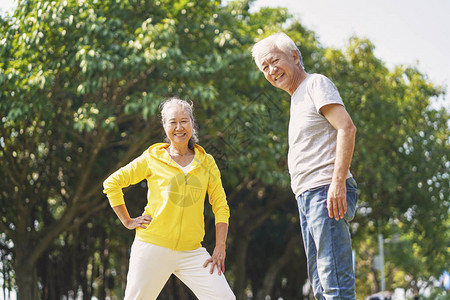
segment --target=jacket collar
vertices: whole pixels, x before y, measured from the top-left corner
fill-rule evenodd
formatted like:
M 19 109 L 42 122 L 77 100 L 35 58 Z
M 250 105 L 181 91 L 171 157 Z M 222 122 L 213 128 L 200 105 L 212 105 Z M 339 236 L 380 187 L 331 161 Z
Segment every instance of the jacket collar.
M 148 148 L 147 153 L 153 158 L 162 161 L 162 162 L 170 165 L 174 165 L 175 163 L 172 159 L 169 154 L 166 150 L 166 148 L 168 148 L 170 144 L 166 143 L 156 143 Z M 194 168 L 198 165 L 203 163 L 206 158 L 206 151 L 200 146 L 196 144 L 194 147 L 195 156 L 194 160 L 193 167 Z

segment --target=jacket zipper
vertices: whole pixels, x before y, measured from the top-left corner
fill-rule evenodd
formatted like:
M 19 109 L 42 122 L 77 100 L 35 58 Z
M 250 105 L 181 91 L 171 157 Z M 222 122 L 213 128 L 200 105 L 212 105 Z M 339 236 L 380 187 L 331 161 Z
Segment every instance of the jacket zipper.
M 179 242 L 181 237 L 182 223 L 185 207 L 184 204 L 186 195 L 187 183 L 187 175 L 194 169 L 190 168 L 192 169 L 186 174 L 184 174 L 185 179 L 185 183 L 183 196 L 183 200 L 182 211 L 180 219 L 179 230 L 178 238 L 176 243 L 175 248 L 176 249 L 178 248 Z M 184 173 L 181 169 L 178 168 L 180 171 Z
M 185 183 L 183 197 L 182 212 L 180 217 L 179 232 L 177 241 L 175 247 L 175 249 L 177 249 L 181 238 L 181 233 L 183 225 L 183 219 L 185 207 L 184 203 L 185 201 L 187 185 L 187 174 L 184 174 L 185 179 Z M 180 171 L 184 173 L 182 170 Z

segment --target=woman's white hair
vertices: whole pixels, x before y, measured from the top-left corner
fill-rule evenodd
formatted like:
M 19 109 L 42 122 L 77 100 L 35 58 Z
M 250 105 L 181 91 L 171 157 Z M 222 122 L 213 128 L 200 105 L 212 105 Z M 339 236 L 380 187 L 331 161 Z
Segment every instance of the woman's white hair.
M 300 51 L 294 42 L 290 37 L 285 34 L 280 32 L 281 33 L 276 33 L 265 38 L 256 43 L 252 48 L 252 56 L 259 69 L 261 69 L 261 63 L 260 59 L 262 54 L 267 53 L 268 49 L 270 49 L 275 46 L 287 55 L 291 56 L 293 50 L 296 51 L 299 57 L 299 66 L 304 68 L 302 56 Z
M 192 101 L 188 101 L 184 100 L 174 97 L 171 98 L 167 99 L 163 102 L 160 104 L 161 116 L 161 123 L 164 125 L 168 108 L 174 105 L 178 105 L 182 107 L 189 115 L 190 118 L 193 125 L 192 135 L 188 143 L 188 147 L 193 150 L 194 145 L 198 143 L 198 138 L 196 122 L 193 112 L 193 105 Z M 166 141 L 170 142 L 170 141 L 166 136 Z

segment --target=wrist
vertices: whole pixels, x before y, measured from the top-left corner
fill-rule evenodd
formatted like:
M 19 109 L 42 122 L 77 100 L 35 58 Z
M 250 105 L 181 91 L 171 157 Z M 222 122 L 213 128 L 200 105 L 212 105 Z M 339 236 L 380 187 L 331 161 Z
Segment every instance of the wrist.
M 127 228 L 128 228 L 132 219 L 130 218 L 126 218 L 128 219 L 123 219 L 121 220 L 123 225 Z
M 345 176 L 339 175 L 334 175 L 332 178 L 332 182 L 339 183 L 345 183 L 346 179 L 346 173 Z

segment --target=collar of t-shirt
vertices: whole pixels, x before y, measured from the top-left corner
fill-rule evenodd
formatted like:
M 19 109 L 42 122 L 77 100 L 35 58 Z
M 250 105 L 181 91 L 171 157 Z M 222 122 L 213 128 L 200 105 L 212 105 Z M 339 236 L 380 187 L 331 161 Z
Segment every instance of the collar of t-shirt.
M 190 170 L 192 166 L 195 156 L 194 154 L 194 157 L 191 162 L 187 165 L 183 167 L 184 166 L 182 166 L 176 162 L 175 162 L 179 167 L 185 174 L 186 176 L 187 174 Z

